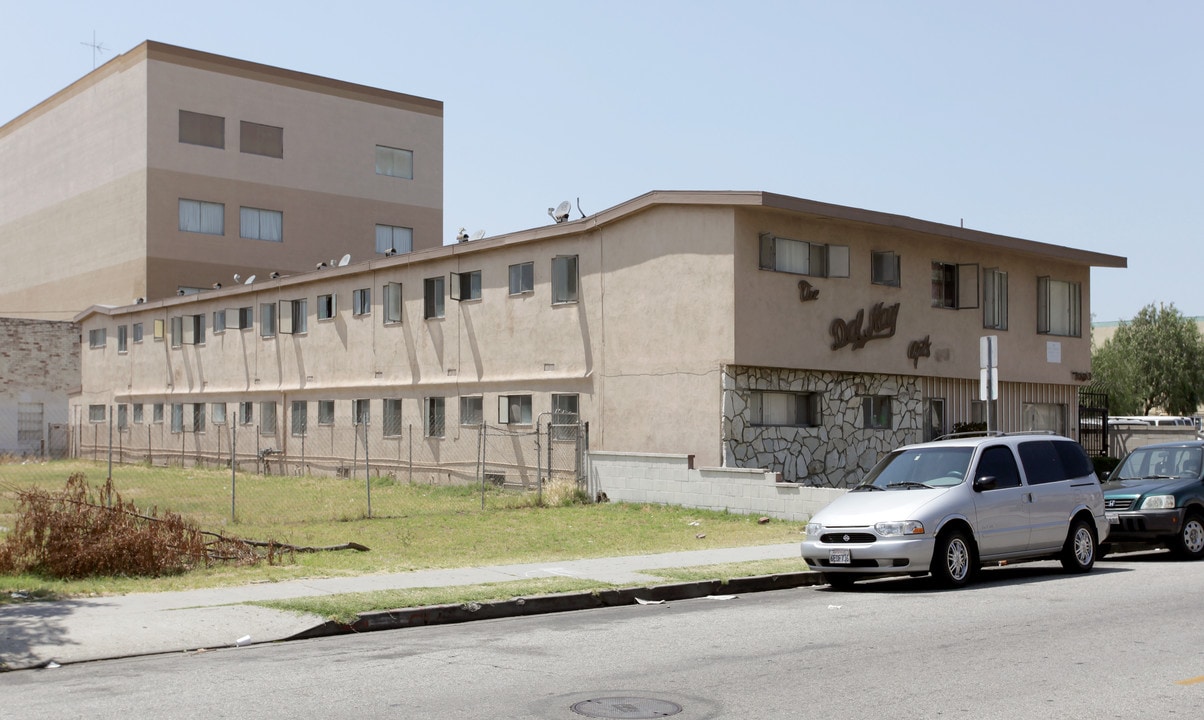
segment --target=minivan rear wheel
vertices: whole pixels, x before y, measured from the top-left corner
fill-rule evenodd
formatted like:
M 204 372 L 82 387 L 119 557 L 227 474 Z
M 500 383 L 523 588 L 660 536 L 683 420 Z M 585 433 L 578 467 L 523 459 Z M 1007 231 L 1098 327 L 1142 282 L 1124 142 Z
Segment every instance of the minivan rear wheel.
M 950 588 L 959 588 L 965 586 L 971 579 L 975 565 L 973 549 L 967 535 L 964 531 L 956 529 L 945 532 L 938 536 L 930 570 L 931 574 L 938 584 Z
M 1060 556 L 1061 564 L 1065 570 L 1077 573 L 1085 573 L 1091 570 L 1095 562 L 1097 541 L 1094 528 L 1086 521 L 1081 518 L 1072 523 L 1069 533 Z

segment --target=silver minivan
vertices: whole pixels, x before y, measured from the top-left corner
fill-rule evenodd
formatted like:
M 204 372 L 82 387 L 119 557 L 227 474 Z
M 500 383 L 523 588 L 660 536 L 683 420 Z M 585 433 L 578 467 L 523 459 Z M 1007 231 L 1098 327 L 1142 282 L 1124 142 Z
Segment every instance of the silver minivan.
M 1077 442 L 1057 435 L 1034 433 L 990 433 L 955 437 L 900 448 L 885 456 L 857 486 L 819 511 L 807 525 L 801 553 L 810 568 L 822 572 L 832 587 L 845 588 L 858 579 L 896 575 L 931 575 L 944 586 L 959 587 L 969 582 L 982 565 L 1057 558 L 1071 572 L 1089 572 L 1094 565 L 1098 543 L 1106 538 L 1109 528 L 1100 486 L 1091 461 Z

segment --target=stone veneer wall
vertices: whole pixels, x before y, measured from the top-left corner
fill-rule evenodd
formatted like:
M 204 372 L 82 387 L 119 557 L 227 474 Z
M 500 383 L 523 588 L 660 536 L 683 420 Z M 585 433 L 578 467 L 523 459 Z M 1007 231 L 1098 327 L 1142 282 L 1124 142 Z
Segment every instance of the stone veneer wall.
M 922 440 L 923 397 L 918 378 L 906 376 L 848 374 L 775 368 L 728 366 L 723 371 L 723 423 L 724 466 L 740 468 L 761 468 L 780 473 L 786 482 L 829 487 L 848 487 L 856 483 L 885 454 L 898 446 Z M 814 427 L 772 426 L 753 426 L 749 416 L 749 396 L 752 391 L 819 393 L 822 424 Z M 864 429 L 861 398 L 868 395 L 890 396 L 892 400 L 892 429 Z

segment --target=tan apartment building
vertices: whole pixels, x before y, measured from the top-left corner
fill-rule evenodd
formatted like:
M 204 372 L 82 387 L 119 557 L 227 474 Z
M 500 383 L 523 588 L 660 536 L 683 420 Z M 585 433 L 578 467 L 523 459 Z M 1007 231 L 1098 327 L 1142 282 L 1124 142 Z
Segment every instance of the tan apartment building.
M 437 101 L 148 41 L 113 59 L 0 128 L 0 250 L 10 271 L 0 289 L 0 316 L 66 320 L 93 304 L 127 305 L 139 298 L 152 300 L 269 277 L 272 273 L 295 274 L 349 254 L 356 261 L 442 245 L 443 106 Z
M 1046 429 L 1076 435 L 1077 391 L 1090 372 L 1090 267 L 1125 267 L 1125 258 L 764 192 L 651 192 L 589 217 L 496 237 L 139 305 L 90 308 L 75 318 L 83 326 L 82 391 L 73 401 L 81 446 L 89 446 L 88 431 L 118 412 L 123 447 L 229 459 L 231 438 L 250 452 L 270 448 L 285 458 L 347 463 L 367 453 L 381 462 L 469 462 L 482 452 L 480 425 L 512 432 L 538 425 L 542 418 L 578 419 L 587 425 L 590 450 L 691 454 L 698 467 L 767 468 L 789 481 L 823 485 L 846 484 L 891 449 L 986 417 L 980 397 L 980 337 L 998 337 L 998 393 L 993 425 L 1001 430 Z

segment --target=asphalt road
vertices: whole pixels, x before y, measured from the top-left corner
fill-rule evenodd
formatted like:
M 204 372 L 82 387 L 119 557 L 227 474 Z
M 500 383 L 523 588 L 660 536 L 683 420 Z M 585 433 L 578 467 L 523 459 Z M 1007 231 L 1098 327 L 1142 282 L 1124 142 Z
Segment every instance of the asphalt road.
M 722 599 L 704 599 L 396 631 L 195 653 L 90 663 L 0 675 L 0 718 L 528 718 L 551 719 L 667 717 L 680 718 L 1061 718 L 1197 717 L 1204 709 L 1204 565 L 1174 563 L 1161 554 L 1108 559 L 1086 576 L 1065 575 L 1055 563 L 1040 563 L 987 570 L 979 582 L 961 591 L 936 591 L 923 579 L 873 582 L 847 593 L 812 587 Z

